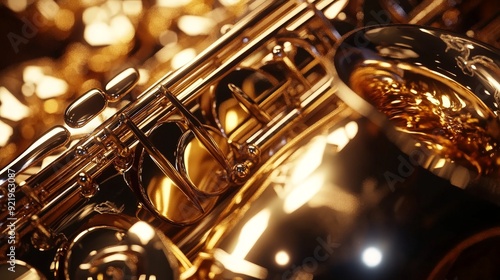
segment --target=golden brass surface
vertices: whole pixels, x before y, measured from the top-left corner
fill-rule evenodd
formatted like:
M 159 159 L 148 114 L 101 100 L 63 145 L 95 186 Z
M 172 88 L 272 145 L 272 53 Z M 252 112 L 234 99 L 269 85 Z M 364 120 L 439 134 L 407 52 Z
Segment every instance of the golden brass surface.
M 75 1 L 53 0 L 25 1 L 0 0 L 0 57 L 0 279 L 372 279 L 496 279 L 500 274 L 497 263 L 500 258 L 500 126 L 500 8 L 494 0 L 471 1 L 257 0 L 87 0 Z
M 354 91 L 358 92 L 366 99 L 387 116 L 398 128 L 407 133 L 411 134 L 437 153 L 475 169 L 480 174 L 498 174 L 499 146 L 498 124 L 493 110 L 489 108 L 478 98 L 466 88 L 459 85 L 448 86 L 437 79 L 433 79 L 420 74 L 410 66 L 398 65 L 399 73 L 393 73 L 381 67 L 368 65 L 365 67 L 361 67 L 353 73 L 351 83 Z

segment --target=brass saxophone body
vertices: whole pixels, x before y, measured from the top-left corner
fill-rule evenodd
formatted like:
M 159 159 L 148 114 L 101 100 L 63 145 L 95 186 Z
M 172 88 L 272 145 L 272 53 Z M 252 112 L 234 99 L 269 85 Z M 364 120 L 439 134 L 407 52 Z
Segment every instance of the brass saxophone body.
M 72 135 L 64 125 L 55 127 L 0 172 L 2 192 L 0 220 L 1 276 L 29 279 L 395 279 L 405 277 L 420 279 L 461 279 L 479 271 L 487 276 L 500 275 L 497 267 L 471 261 L 479 253 L 493 260 L 499 256 L 500 224 L 498 181 L 499 177 L 499 100 L 500 54 L 493 47 L 438 29 L 408 25 L 375 26 L 356 30 L 343 36 L 326 16 L 339 13 L 347 3 L 333 0 L 299 1 L 255 1 L 248 14 L 190 63 L 162 77 L 137 97 L 76 143 L 69 143 Z M 83 127 L 102 112 L 109 103 L 116 102 L 132 91 L 140 75 L 130 67 L 111 80 L 103 89 L 91 89 L 68 106 L 64 115 L 68 127 Z M 49 154 L 69 145 L 65 151 L 33 176 L 17 176 L 44 159 Z

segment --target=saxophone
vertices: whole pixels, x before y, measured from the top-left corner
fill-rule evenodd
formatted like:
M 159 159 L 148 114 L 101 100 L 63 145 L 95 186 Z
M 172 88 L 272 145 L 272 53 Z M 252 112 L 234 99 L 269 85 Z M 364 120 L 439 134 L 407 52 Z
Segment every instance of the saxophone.
M 500 117 L 500 52 L 492 46 L 441 28 L 418 25 L 450 9 L 450 2 L 423 2 L 406 14 L 396 1 L 385 1 L 387 9 L 397 21 L 411 24 L 361 26 L 347 32 L 334 18 L 362 2 L 327 0 L 257 0 L 240 20 L 225 29 L 224 34 L 189 63 L 160 77 L 135 98 L 130 98 L 141 77 L 135 68 L 127 68 L 108 81 L 104 87 L 91 89 L 70 103 L 64 112 L 65 125 L 56 125 L 0 171 L 0 279 L 305 279 L 491 279 L 500 275 L 496 262 L 500 255 Z M 88 126 L 108 108 L 127 99 L 131 100 L 82 137 L 75 140 L 70 130 Z M 23 172 L 36 166 L 56 152 L 57 156 L 35 173 L 23 177 Z

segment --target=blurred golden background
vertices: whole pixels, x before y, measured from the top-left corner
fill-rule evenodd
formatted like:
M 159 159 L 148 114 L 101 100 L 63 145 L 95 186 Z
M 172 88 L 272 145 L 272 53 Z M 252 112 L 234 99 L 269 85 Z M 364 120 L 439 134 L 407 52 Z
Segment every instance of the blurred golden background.
M 219 36 L 218 30 L 244 11 L 245 5 L 241 0 L 118 0 L 98 0 L 64 1 L 42 0 L 38 1 L 20 0 L 2 0 L 0 11 L 0 31 L 3 39 L 0 48 L 0 167 L 4 166 L 38 137 L 54 125 L 63 124 L 63 114 L 67 104 L 86 91 L 95 87 L 101 88 L 114 75 L 127 67 L 137 67 L 141 75 L 139 89 L 133 92 L 137 95 L 149 82 L 182 65 L 191 59 Z M 99 124 L 97 119 L 95 123 L 80 130 L 70 130 L 75 138 Z M 108 108 L 101 116 L 101 120 L 123 105 Z

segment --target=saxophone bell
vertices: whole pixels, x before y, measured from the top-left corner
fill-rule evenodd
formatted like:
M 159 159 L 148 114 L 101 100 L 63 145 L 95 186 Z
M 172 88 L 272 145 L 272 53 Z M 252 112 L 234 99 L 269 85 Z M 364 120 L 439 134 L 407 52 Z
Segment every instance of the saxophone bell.
M 456 65 L 463 60 L 463 53 L 452 50 L 449 39 L 466 44 L 471 57 L 484 57 L 484 69 L 498 69 L 500 57 L 496 51 L 481 43 L 436 29 L 403 25 L 363 28 L 346 35 L 336 46 L 336 53 L 330 57 L 334 63 L 335 80 L 332 86 L 343 105 L 342 110 L 323 112 L 322 117 L 271 158 L 236 194 L 228 209 L 232 214 L 218 223 L 194 264 L 198 269 L 191 279 L 331 279 L 337 277 L 355 279 L 395 279 L 404 276 L 413 279 L 458 279 L 476 273 L 493 277 L 499 273 L 498 269 L 486 267 L 472 259 L 473 255 L 485 254 L 494 258 L 499 256 L 486 248 L 500 247 L 498 179 L 498 98 L 489 91 L 492 83 L 484 80 L 484 75 L 472 75 Z M 436 47 L 434 52 L 428 53 L 428 44 Z M 450 227 L 455 230 L 451 233 L 446 230 Z

